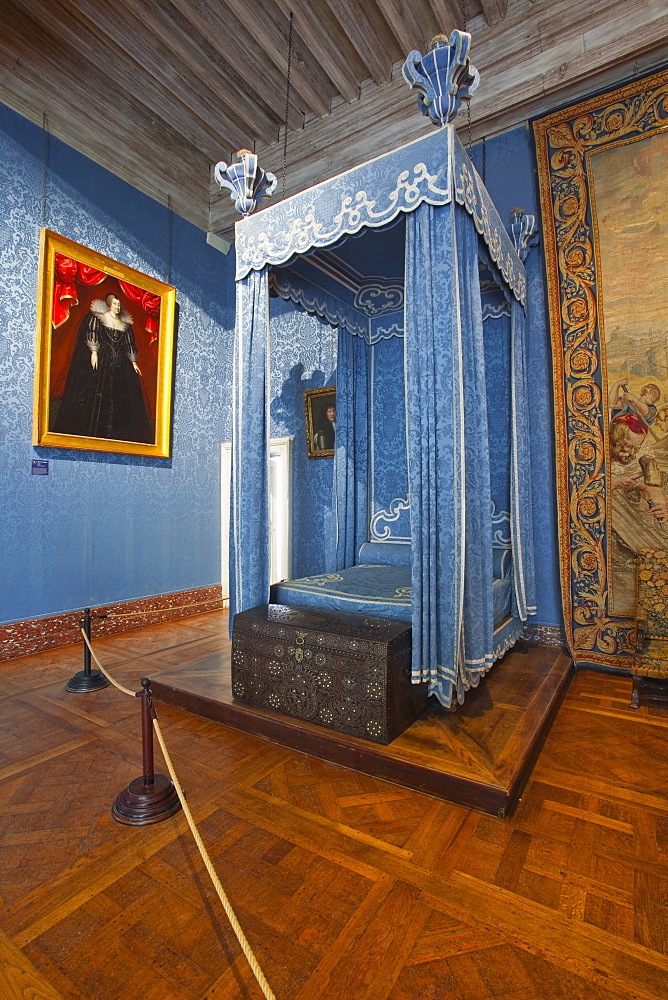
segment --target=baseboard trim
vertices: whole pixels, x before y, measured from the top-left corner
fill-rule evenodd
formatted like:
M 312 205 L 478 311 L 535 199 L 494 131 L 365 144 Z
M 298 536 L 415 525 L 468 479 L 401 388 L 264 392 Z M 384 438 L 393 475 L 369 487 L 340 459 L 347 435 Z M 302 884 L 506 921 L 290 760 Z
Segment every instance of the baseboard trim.
M 561 627 L 557 626 L 540 625 L 526 622 L 524 626 L 523 633 L 524 639 L 531 644 L 553 646 L 558 646 L 567 649 L 565 632 Z
M 94 614 L 105 614 L 110 617 L 93 622 L 93 637 L 97 638 L 220 609 L 224 607 L 221 585 L 202 588 L 95 607 L 91 609 Z M 84 609 L 46 617 L 0 625 L 0 661 L 6 660 L 80 642 L 80 623 Z

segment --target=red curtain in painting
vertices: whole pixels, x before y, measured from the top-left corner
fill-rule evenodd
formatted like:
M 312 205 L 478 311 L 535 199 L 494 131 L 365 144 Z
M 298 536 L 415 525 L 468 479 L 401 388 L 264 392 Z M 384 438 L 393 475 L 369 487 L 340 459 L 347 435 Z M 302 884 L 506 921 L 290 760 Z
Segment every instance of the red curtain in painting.
M 79 303 L 76 282 L 90 286 L 101 283 L 107 277 L 107 273 L 60 254 L 55 253 L 55 275 L 52 320 L 54 329 L 59 328 L 69 317 L 71 308 Z M 159 296 L 126 282 L 119 280 L 119 285 L 130 300 L 140 304 L 145 314 L 145 326 L 151 345 L 157 341 L 159 329 L 159 317 L 161 300 Z
M 58 329 L 69 317 L 71 306 L 78 305 L 78 297 L 75 281 L 89 286 L 101 283 L 107 277 L 107 273 L 60 254 L 55 253 L 55 275 L 52 320 L 54 329 Z
M 140 304 L 146 315 L 145 324 L 145 328 L 149 336 L 149 341 L 152 345 L 158 339 L 159 321 L 159 316 L 161 300 L 160 296 L 156 295 L 124 281 L 119 281 L 120 286 L 129 299 Z

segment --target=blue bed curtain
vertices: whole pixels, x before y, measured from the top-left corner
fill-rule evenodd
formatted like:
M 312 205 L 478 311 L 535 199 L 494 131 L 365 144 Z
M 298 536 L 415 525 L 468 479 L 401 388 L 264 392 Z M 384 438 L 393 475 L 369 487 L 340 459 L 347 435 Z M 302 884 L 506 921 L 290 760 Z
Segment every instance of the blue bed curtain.
M 354 565 L 361 545 L 367 540 L 368 524 L 367 495 L 367 453 L 368 347 L 363 338 L 351 334 L 343 327 L 339 327 L 337 367 L 336 403 L 337 407 L 334 483 L 336 519 L 336 564 L 333 568 L 338 570 Z
M 490 485 L 482 317 L 478 270 L 477 234 L 470 216 L 452 204 L 438 208 L 424 204 L 407 216 L 405 357 L 409 487 L 411 511 L 413 614 L 413 680 L 429 682 L 429 689 L 446 707 L 479 679 L 493 663 L 492 534 L 490 516 Z
M 523 306 L 513 299 L 511 305 L 511 454 L 510 470 L 511 532 L 513 556 L 513 613 L 523 621 L 536 612 L 533 523 L 532 514 L 529 402 L 526 362 L 526 318 Z
M 235 612 L 269 602 L 269 474 L 270 358 L 268 272 L 265 268 L 261 271 L 252 271 L 236 284 L 236 314 L 233 374 L 232 423 L 232 453 L 229 566 L 230 570 L 230 636 Z

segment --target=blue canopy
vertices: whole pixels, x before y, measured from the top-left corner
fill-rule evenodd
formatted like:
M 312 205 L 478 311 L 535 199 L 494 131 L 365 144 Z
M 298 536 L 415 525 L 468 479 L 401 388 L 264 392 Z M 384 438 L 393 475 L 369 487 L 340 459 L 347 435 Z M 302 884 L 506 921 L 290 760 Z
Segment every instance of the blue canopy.
M 494 634 L 492 600 L 492 536 L 489 445 L 479 261 L 481 247 L 510 301 L 512 341 L 509 372 L 512 396 L 509 487 L 515 611 L 520 622 L 535 610 L 526 377 L 524 353 L 525 270 L 481 180 L 460 143 L 452 124 L 236 223 L 237 299 L 233 409 L 230 615 L 269 601 L 268 477 L 270 392 L 269 269 L 275 289 L 370 344 L 396 333 L 403 333 L 412 573 L 413 679 L 430 681 L 430 690 L 447 706 L 481 678 L 500 651 Z M 338 530 L 337 564 L 349 565 L 360 535 L 357 446 L 363 402 L 356 392 L 359 351 L 341 351 L 338 377 L 337 450 L 335 473 Z M 372 275 L 371 284 L 318 253 L 365 229 L 380 229 L 393 223 L 402 212 L 406 216 L 404 296 L 401 307 L 396 276 Z

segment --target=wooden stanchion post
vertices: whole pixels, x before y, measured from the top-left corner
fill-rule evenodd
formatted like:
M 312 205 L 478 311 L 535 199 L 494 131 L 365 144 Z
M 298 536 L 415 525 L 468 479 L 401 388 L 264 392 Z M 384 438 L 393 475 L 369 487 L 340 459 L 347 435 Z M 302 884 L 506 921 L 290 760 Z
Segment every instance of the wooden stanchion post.
M 158 822 L 171 816 L 182 807 L 172 780 L 165 775 L 154 773 L 153 737 L 153 720 L 156 716 L 152 693 L 150 689 L 150 678 L 141 679 L 142 690 L 136 695 L 141 701 L 143 775 L 133 780 L 117 797 L 112 807 L 112 814 L 118 822 L 128 825 L 146 825 Z
M 65 689 L 71 693 L 83 693 L 101 689 L 108 686 L 110 682 L 99 670 L 91 670 L 91 657 L 88 645 L 84 641 L 84 669 L 73 675 L 65 684 Z M 100 619 L 106 618 L 106 615 L 91 615 L 91 609 L 87 607 L 84 611 L 84 616 L 80 624 L 90 642 L 91 636 L 91 621 L 93 617 Z

